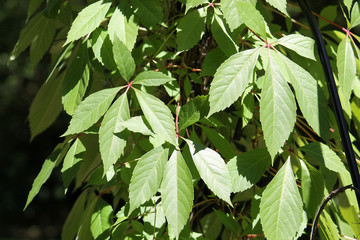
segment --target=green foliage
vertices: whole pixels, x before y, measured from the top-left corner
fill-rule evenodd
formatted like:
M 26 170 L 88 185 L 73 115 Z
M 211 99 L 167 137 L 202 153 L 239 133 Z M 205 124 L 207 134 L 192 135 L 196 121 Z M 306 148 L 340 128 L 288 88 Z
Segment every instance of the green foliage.
M 324 198 L 337 187 L 351 183 L 335 119 L 315 45 L 295 4 L 284 0 L 223 0 L 219 1 L 195 0 L 139 0 L 51 1 L 31 0 L 28 11 L 29 19 L 22 31 L 9 60 L 17 58 L 29 47 L 32 64 L 36 65 L 48 51 L 51 56 L 52 71 L 30 105 L 29 120 L 32 139 L 49 127 L 63 110 L 71 119 L 63 141 L 59 144 L 45 161 L 30 191 L 25 207 L 33 200 L 56 166 L 60 165 L 65 189 L 82 191 L 63 226 L 62 239 L 247 239 L 252 237 L 285 240 L 309 237 L 310 231 L 306 226 L 313 221 Z M 345 0 L 341 8 L 325 5 L 320 14 L 331 21 L 320 22 L 326 42 L 342 102 L 347 115 L 356 155 L 360 158 L 358 146 L 360 123 L 359 50 L 354 40 L 360 38 L 345 28 L 352 29 L 360 24 L 359 3 Z M 358 236 L 358 207 L 353 193 L 347 192 L 326 207 L 319 219 L 319 239 L 337 239 L 341 235 L 352 239 Z M 336 13 L 343 13 L 349 24 L 343 28 L 335 29 L 346 21 L 334 23 Z M 282 17 L 287 18 L 283 25 L 277 25 Z

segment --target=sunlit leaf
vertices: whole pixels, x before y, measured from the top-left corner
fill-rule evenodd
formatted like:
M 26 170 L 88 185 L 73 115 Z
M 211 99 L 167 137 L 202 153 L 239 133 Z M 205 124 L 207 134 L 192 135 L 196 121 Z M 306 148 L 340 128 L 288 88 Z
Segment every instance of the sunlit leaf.
M 144 135 L 151 135 L 153 134 L 149 129 L 144 122 L 143 118 L 141 116 L 137 116 L 129 119 L 124 122 L 120 122 L 121 125 L 129 130 L 133 132 L 138 132 L 143 134 Z
M 126 46 L 120 39 L 115 36 L 113 43 L 113 54 L 116 65 L 122 77 L 127 81 L 128 81 L 135 71 L 135 63 L 130 51 L 129 50 Z
M 91 216 L 91 226 L 90 224 L 91 232 L 92 234 L 95 239 L 105 239 L 105 236 L 109 236 L 110 234 L 111 233 L 107 232 L 110 228 L 112 224 L 112 215 L 113 211 L 112 206 L 107 203 L 106 201 L 101 198 L 99 198 L 94 209 L 94 211 Z
M 315 41 L 312 39 L 308 37 L 298 34 L 290 34 L 279 39 L 276 43 L 277 43 L 285 47 L 294 51 L 298 54 L 304 57 L 314 60 L 316 60 L 314 54 L 314 47 Z
M 152 71 L 146 71 L 138 74 L 135 78 L 133 84 L 140 84 L 146 86 L 159 86 L 171 81 L 174 81 L 175 79 L 169 76 L 164 74 L 164 73 Z

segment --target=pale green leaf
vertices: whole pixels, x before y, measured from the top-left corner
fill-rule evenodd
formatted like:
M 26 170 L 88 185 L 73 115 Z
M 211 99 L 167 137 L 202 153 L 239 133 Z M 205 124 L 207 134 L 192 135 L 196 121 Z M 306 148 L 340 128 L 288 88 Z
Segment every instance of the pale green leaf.
M 112 216 L 113 210 L 111 205 L 110 205 L 104 200 L 100 197 L 97 202 L 93 212 L 91 216 L 91 222 L 90 226 L 91 232 L 94 238 L 97 239 L 105 239 L 105 236 L 109 236 L 110 234 L 108 231 L 110 228 L 112 224 Z
M 168 150 L 161 147 L 156 147 L 158 148 L 153 149 L 141 157 L 137 163 L 131 177 L 129 189 L 130 207 L 129 213 L 131 212 L 142 204 L 151 199 L 152 196 L 156 193 L 159 188 L 168 158 Z
M 169 225 L 169 235 L 178 239 L 181 231 L 184 227 L 187 221 L 188 221 L 189 215 L 192 210 L 194 195 L 194 191 L 192 181 L 192 177 L 190 171 L 187 166 L 180 152 L 176 150 L 174 150 L 166 166 L 161 187 L 162 207 Z
M 316 169 L 310 165 L 301 160 L 300 159 L 301 169 L 301 188 L 303 200 L 306 209 L 309 215 L 313 218 L 315 217 L 316 213 L 324 198 L 324 186 L 325 188 L 324 180 L 320 172 Z
M 277 9 L 281 12 L 288 16 L 289 16 L 289 15 L 286 9 L 287 5 L 287 1 L 285 0 L 266 0 L 268 3 Z
M 68 151 L 64 159 L 63 166 L 61 170 L 62 174 L 62 177 L 65 188 L 68 188 L 73 178 L 75 177 L 80 166 L 81 161 L 84 159 L 86 150 L 84 146 L 79 138 L 77 138 Z
M 145 71 L 140 73 L 135 77 L 133 84 L 140 84 L 146 86 L 160 86 L 168 82 L 173 81 L 176 79 L 164 74 L 164 73 L 152 71 Z
M 191 48 L 197 44 L 202 37 L 205 32 L 205 21 L 206 19 L 204 15 L 204 9 L 198 9 L 193 11 L 192 11 L 186 15 L 182 18 L 181 19 L 179 24 L 177 28 L 177 36 L 176 40 L 178 48 L 178 51 L 182 51 L 187 50 Z
M 142 24 L 146 27 L 153 27 L 162 22 L 163 16 L 163 10 L 161 4 L 158 0 L 132 0 L 131 2 L 133 6 L 135 9 L 135 13 L 138 17 L 139 19 L 141 24 Z
M 111 18 L 108 25 L 108 30 L 109 36 L 111 41 L 114 42 L 116 37 L 124 43 L 131 52 L 135 44 L 138 33 L 138 29 L 139 27 L 136 21 L 135 22 L 135 17 L 132 13 L 127 1 L 120 1 Z
M 76 40 L 90 33 L 96 29 L 105 19 L 105 17 L 111 5 L 111 2 L 104 0 L 100 0 L 93 3 L 81 10 L 73 22 L 69 31 L 67 35 L 67 39 L 64 45 L 68 44 L 68 43 Z
M 281 54 L 283 61 L 277 64 L 283 64 L 286 68 L 288 75 L 288 79 L 294 88 L 296 97 L 302 113 L 309 124 L 317 134 L 327 140 L 329 136 L 329 123 L 327 109 L 327 101 L 321 89 L 311 74 L 291 60 Z
M 145 116 L 153 131 L 158 134 L 164 139 L 175 146 L 177 145 L 175 139 L 176 136 L 174 119 L 170 110 L 161 100 L 157 98 L 150 94 L 143 92 L 139 90 L 135 89 L 136 96 L 140 104 L 140 106 Z
M 112 42 L 111 42 L 107 31 L 101 28 L 99 28 L 93 31 L 91 39 L 92 41 L 92 47 L 94 54 L 95 58 L 103 65 L 110 70 L 116 70 L 117 68 L 114 58 L 113 53 L 113 46 Z
M 290 34 L 279 39 L 276 43 L 277 43 L 285 47 L 294 51 L 301 56 L 311 59 L 315 61 L 316 60 L 314 54 L 314 40 L 308 37 L 298 34 Z
M 209 96 L 198 96 L 194 98 L 193 98 L 182 107 L 179 114 L 179 127 L 180 131 L 197 122 L 202 118 L 206 116 L 209 110 L 208 97 Z
M 230 160 L 227 164 L 233 183 L 232 192 L 241 192 L 247 190 L 258 182 L 265 171 L 271 163 L 271 158 L 267 150 L 265 148 L 259 149 L 261 148 L 251 151 L 245 152 Z
M 296 103 L 292 92 L 281 70 L 280 66 L 278 66 L 274 58 L 279 58 L 280 56 L 272 50 L 268 50 L 269 52 L 267 60 L 268 64 L 265 70 L 265 74 L 264 83 L 261 94 L 260 109 L 260 119 L 263 131 L 265 142 L 272 159 L 274 159 L 275 155 L 279 152 L 284 143 L 288 138 L 290 134 L 293 130 L 296 119 Z
M 188 10 L 192 8 L 196 7 L 203 4 L 209 4 L 209 1 L 207 0 L 186 0 L 186 8 L 185 12 L 186 14 Z
M 103 164 L 104 169 L 104 173 L 113 165 L 124 152 L 124 149 L 126 145 L 126 140 L 122 138 L 119 134 L 121 132 L 125 129 L 121 124 L 126 121 L 130 118 L 130 114 L 127 96 L 124 92 L 113 104 L 109 109 L 105 115 L 99 130 L 99 143 Z
M 115 36 L 115 38 L 113 42 L 113 50 L 114 58 L 117 68 L 119 71 L 122 77 L 127 81 L 128 81 L 135 71 L 135 63 L 130 51 L 129 50 L 126 46 L 120 39 Z
M 243 93 L 245 89 L 253 78 L 253 70 L 257 61 L 259 54 L 259 48 L 242 51 L 232 56 L 225 61 L 218 69 L 211 84 L 209 93 L 210 111 L 208 115 L 209 116 L 228 107 L 236 101 Z
M 144 135 L 151 135 L 153 134 L 149 129 L 144 122 L 143 118 L 140 116 L 135 116 L 137 117 L 133 117 L 124 122 L 119 123 L 125 128 L 126 128 L 131 131 L 134 132 L 142 133 Z
M 87 44 L 85 41 L 80 47 L 77 54 L 70 64 L 66 71 L 66 72 L 62 89 L 62 102 L 65 110 L 69 115 L 73 115 L 74 112 L 82 100 L 84 96 L 88 86 L 90 78 L 89 60 Z
M 244 1 L 244 0 L 221 0 L 220 5 L 221 3 L 221 8 L 223 12 L 227 23 L 232 31 L 239 27 L 240 25 L 244 23 L 243 20 L 242 21 L 239 13 L 238 15 L 238 11 L 236 6 L 239 2 Z M 255 7 L 256 1 L 257 0 L 245 0 L 246 1 L 254 5 Z
M 218 153 L 211 149 L 207 148 L 202 145 L 195 143 L 190 140 L 186 140 L 196 167 L 201 177 L 204 181 L 210 190 L 216 195 L 228 203 L 232 206 L 230 195 L 232 186 L 230 174 L 224 161 Z
M 304 230 L 299 228 L 302 224 L 303 216 L 302 200 L 293 173 L 290 158 L 287 161 L 268 185 L 262 195 L 260 206 L 260 214 L 262 226 L 266 239 L 270 240 L 287 239 L 292 239 Z
M 204 127 L 206 126 L 201 126 L 202 129 L 211 142 L 215 147 L 218 152 L 226 159 L 230 159 L 234 157 L 235 155 L 233 148 L 230 143 L 221 133 L 216 130 L 210 128 Z
M 70 124 L 67 130 L 62 136 L 79 133 L 86 130 L 98 121 L 104 114 L 107 110 L 117 93 L 120 89 L 120 86 L 115 88 L 105 89 L 94 93 L 89 96 L 83 101 L 80 104 L 76 110 L 70 122 Z
M 337 54 L 337 59 L 336 63 L 338 70 L 338 74 L 340 89 L 340 91 L 341 89 L 343 94 L 344 100 L 348 101 L 350 98 L 354 83 L 355 80 L 356 82 L 356 63 L 353 49 L 351 45 L 351 42 L 348 37 L 345 37 L 340 43 L 338 47 Z
M 351 28 L 353 28 L 359 25 L 360 25 L 360 8 L 358 0 L 357 2 L 356 0 L 351 11 Z
M 223 21 L 218 15 L 214 14 L 214 17 L 212 21 L 211 27 L 211 31 L 218 45 L 224 53 L 228 56 L 230 56 L 238 52 L 238 47 L 236 43 L 234 41 L 229 34 Z
M 62 110 L 61 97 L 61 93 L 62 83 L 64 79 L 65 74 L 64 73 L 57 77 L 58 70 L 54 70 L 57 72 L 51 75 L 47 81 L 42 85 L 31 104 L 28 118 L 29 118 L 30 127 L 31 135 L 31 140 L 50 126 L 55 120 Z
M 67 141 L 57 145 L 51 154 L 45 160 L 39 173 L 35 179 L 32 185 L 32 187 L 28 195 L 26 203 L 24 209 L 26 209 L 33 199 L 38 193 L 43 184 L 47 181 L 56 165 L 61 162 L 65 155 L 70 145 Z
M 352 0 L 343 0 L 343 1 L 349 12 L 350 12 L 350 10 L 354 1 Z

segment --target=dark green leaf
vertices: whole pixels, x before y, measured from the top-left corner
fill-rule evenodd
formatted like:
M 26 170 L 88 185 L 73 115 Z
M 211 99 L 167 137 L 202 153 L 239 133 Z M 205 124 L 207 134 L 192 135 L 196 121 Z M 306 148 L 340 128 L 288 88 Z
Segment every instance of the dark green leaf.
M 197 122 L 202 118 L 206 116 L 209 110 L 208 100 L 208 96 L 198 96 L 192 99 L 181 108 L 179 115 L 179 129 L 180 131 Z
M 138 17 L 140 21 L 140 23 L 144 25 L 146 27 L 152 27 L 162 22 L 163 16 L 163 10 L 159 1 L 155 0 L 131 0 L 132 4 L 135 9 L 135 13 Z
M 220 17 L 215 14 L 214 13 L 214 17 L 212 21 L 211 27 L 211 31 L 218 45 L 224 53 L 228 56 L 230 56 L 238 52 L 238 47 L 234 41 L 229 34 L 223 21 Z

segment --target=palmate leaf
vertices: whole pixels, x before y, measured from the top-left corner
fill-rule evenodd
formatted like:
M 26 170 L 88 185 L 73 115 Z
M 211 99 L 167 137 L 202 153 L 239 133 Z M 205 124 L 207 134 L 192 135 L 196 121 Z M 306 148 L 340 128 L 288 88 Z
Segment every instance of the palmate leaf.
M 99 28 L 93 31 L 91 38 L 92 44 L 92 49 L 94 53 L 95 58 L 103 65 L 108 69 L 111 70 L 116 70 L 117 68 L 114 58 L 113 53 L 113 46 L 112 42 L 111 42 L 107 31 L 101 28 Z
M 94 210 L 91 216 L 91 223 L 90 227 L 92 235 L 93 235 L 94 239 L 106 239 L 106 236 L 109 236 L 110 234 L 111 233 L 107 232 L 110 228 L 112 224 L 112 216 L 113 210 L 111 205 L 110 205 L 104 200 L 100 197 L 97 202 L 95 206 Z
M 131 2 L 133 6 L 135 9 L 135 13 L 138 17 L 140 21 L 140 23 L 144 25 L 146 27 L 153 27 L 162 22 L 163 16 L 163 10 L 160 2 L 156 0 L 132 0 Z
M 174 119 L 169 108 L 160 100 L 152 95 L 139 90 L 135 89 L 136 96 L 139 102 L 141 108 L 144 114 L 152 129 L 155 133 L 160 135 L 162 138 L 175 146 L 177 146 L 175 139 L 176 134 L 175 133 L 175 126 Z
M 133 84 L 140 84 L 144 86 L 160 86 L 168 82 L 173 81 L 176 79 L 164 74 L 164 73 L 152 71 L 145 71 L 140 73 L 135 77 Z
M 220 5 L 221 3 L 221 8 L 223 12 L 227 23 L 232 31 L 239 27 L 240 25 L 244 23 L 237 11 L 236 4 L 239 2 L 244 1 L 242 0 L 221 0 Z M 255 6 L 256 2 L 257 1 L 249 0 L 245 0 Z
M 202 37 L 205 32 L 205 19 L 206 21 L 204 9 L 198 9 L 193 11 L 192 11 L 186 15 L 181 19 L 177 29 L 177 36 L 176 40 L 178 47 L 178 51 L 182 51 L 187 50 L 193 47 Z
M 308 37 L 298 34 L 290 34 L 286 36 L 279 39 L 276 43 L 281 45 L 296 52 L 298 54 L 304 57 L 311 59 L 315 61 L 316 60 L 314 54 L 314 40 Z
M 218 69 L 211 84 L 209 93 L 210 111 L 208 115 L 209 116 L 228 107 L 236 101 L 243 93 L 245 89 L 253 78 L 253 70 L 257 61 L 259 55 L 260 49 L 258 48 L 242 51 L 232 56 L 225 61 Z
M 150 135 L 154 134 L 150 130 L 146 125 L 142 117 L 140 116 L 137 116 L 133 117 L 124 122 L 119 123 L 124 127 L 128 129 L 129 131 L 142 133 L 144 135 Z
M 113 42 L 113 54 L 116 65 L 122 77 L 127 81 L 128 81 L 135 71 L 135 63 L 130 51 L 129 50 L 126 46 L 120 39 L 115 36 L 115 38 Z
M 76 40 L 90 33 L 96 29 L 101 23 L 101 22 L 105 20 L 105 17 L 111 5 L 111 2 L 107 0 L 100 0 L 91 4 L 79 12 L 79 13 L 73 22 L 71 27 L 67 35 L 67 39 L 64 45 Z
M 352 48 L 351 43 L 348 37 L 345 37 L 340 43 L 338 47 L 337 54 L 337 58 L 336 65 L 337 63 L 339 81 L 340 89 L 342 91 L 344 98 L 347 102 L 350 98 L 351 93 L 353 88 L 354 82 L 356 79 L 356 63 L 354 53 Z
M 43 184 L 47 181 L 56 165 L 61 162 L 65 155 L 70 145 L 67 139 L 65 142 L 58 144 L 50 155 L 48 156 L 43 164 L 41 169 L 39 173 L 35 179 L 32 185 L 32 187 L 28 195 L 26 203 L 24 209 L 24 211 L 38 193 Z
M 139 26 L 135 20 L 135 16 L 132 13 L 128 1 L 120 1 L 111 18 L 108 25 L 108 30 L 109 36 L 111 41 L 114 42 L 115 38 L 116 37 L 122 41 L 127 47 L 131 51 L 135 44 L 138 33 Z
M 232 206 L 230 195 L 232 188 L 231 180 L 229 171 L 224 161 L 218 153 L 211 149 L 207 148 L 200 144 L 195 143 L 190 140 L 185 140 L 189 147 L 190 152 L 196 167 L 201 177 L 204 181 L 210 190 L 214 192 L 214 194 L 225 201 Z
M 266 238 L 270 240 L 287 239 L 294 239 L 298 234 L 298 233 L 303 231 L 302 225 L 303 217 L 302 199 L 301 198 L 292 169 L 290 159 L 288 159 L 273 179 L 268 185 L 262 195 L 260 206 L 260 215 L 262 227 Z
M 100 118 L 106 111 L 115 97 L 117 93 L 122 87 L 117 87 L 115 88 L 105 89 L 94 93 L 89 96 L 82 102 L 80 104 L 76 110 L 70 122 L 70 124 L 67 130 L 62 136 L 79 133 L 87 129 L 97 122 Z
M 192 210 L 194 195 L 194 191 L 192 181 L 192 177 L 190 171 L 185 162 L 180 152 L 181 151 L 174 150 L 166 166 L 161 187 L 162 207 L 169 225 L 169 235 L 178 239 L 181 231 L 184 227 L 189 217 L 189 215 Z
M 161 147 L 158 147 L 153 149 L 141 157 L 136 166 L 132 174 L 129 187 L 130 208 L 129 212 L 131 212 L 142 204 L 151 199 L 152 196 L 158 191 L 163 175 L 167 161 L 168 157 L 168 150 Z
M 261 94 L 260 109 L 260 119 L 263 131 L 265 142 L 272 159 L 273 159 L 289 136 L 292 131 L 293 130 L 296 118 L 296 106 L 294 97 L 290 88 L 280 68 L 274 58 L 280 58 L 274 50 L 268 50 L 269 54 L 265 54 L 268 64 L 265 70 L 265 74 L 264 83 Z
M 130 114 L 127 96 L 124 92 L 118 99 L 117 99 L 109 109 L 105 115 L 99 130 L 99 143 L 100 151 L 102 158 L 104 169 L 104 174 L 114 164 L 123 153 L 126 145 L 126 140 L 117 135 L 119 133 L 125 129 L 121 124 L 126 121 L 130 118 Z

